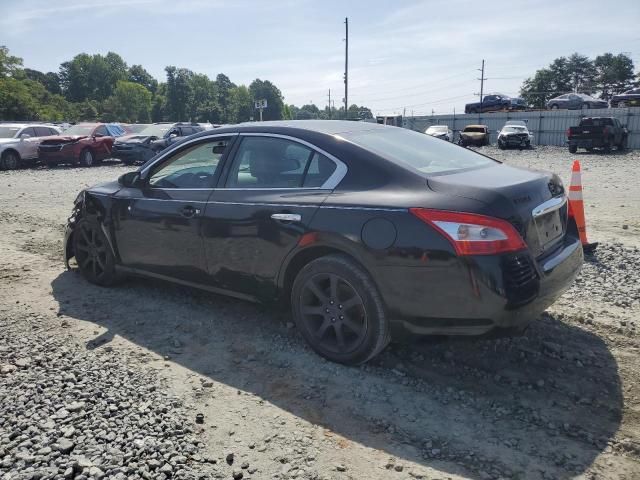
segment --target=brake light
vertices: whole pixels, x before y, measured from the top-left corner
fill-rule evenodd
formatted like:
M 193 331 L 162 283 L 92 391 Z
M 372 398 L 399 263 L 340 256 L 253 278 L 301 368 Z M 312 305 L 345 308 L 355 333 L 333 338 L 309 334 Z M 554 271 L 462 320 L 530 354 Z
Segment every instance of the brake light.
M 409 210 L 412 214 L 444 235 L 450 242 L 459 256 L 472 255 L 492 255 L 523 250 L 527 248 L 522 238 L 513 225 L 506 221 L 492 217 L 477 214 L 436 210 L 420 208 L 410 208 Z

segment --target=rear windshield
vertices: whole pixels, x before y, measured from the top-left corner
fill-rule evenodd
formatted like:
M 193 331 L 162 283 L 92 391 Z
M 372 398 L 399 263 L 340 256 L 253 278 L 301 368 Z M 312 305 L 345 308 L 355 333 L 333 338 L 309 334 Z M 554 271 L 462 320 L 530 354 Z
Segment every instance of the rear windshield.
M 581 121 L 580 125 L 583 126 L 598 126 L 613 125 L 613 119 L 609 118 L 586 118 Z
M 467 127 L 462 131 L 466 132 L 475 133 L 485 133 L 485 129 L 481 127 Z
M 389 128 L 364 131 L 348 132 L 340 135 L 344 138 L 365 149 L 399 164 L 408 166 L 425 174 L 435 174 L 496 164 L 496 161 L 467 149 L 459 147 L 424 134 L 401 128 L 389 127 Z

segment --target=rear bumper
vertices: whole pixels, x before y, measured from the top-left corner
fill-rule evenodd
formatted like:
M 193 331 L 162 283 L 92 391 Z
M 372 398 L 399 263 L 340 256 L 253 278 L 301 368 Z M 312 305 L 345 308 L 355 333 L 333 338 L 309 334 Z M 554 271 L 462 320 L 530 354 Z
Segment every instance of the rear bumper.
M 593 138 L 589 139 L 568 139 L 568 146 L 575 146 L 579 148 L 597 148 L 602 147 L 609 144 L 608 139 L 600 138 Z
M 521 329 L 525 327 L 560 297 L 565 290 L 572 284 L 579 272 L 583 261 L 583 252 L 578 237 L 567 235 L 562 245 L 542 260 L 533 260 L 528 252 L 498 257 L 493 256 L 458 258 L 446 265 L 431 267 L 386 267 L 377 273 L 378 285 L 385 300 L 392 324 L 392 336 L 397 340 L 423 335 L 480 335 L 493 330 L 511 328 Z

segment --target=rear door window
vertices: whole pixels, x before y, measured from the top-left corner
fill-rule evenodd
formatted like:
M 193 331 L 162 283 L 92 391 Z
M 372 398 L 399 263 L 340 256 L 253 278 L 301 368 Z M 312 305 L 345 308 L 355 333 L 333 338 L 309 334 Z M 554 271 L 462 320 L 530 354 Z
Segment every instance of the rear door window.
M 310 166 L 315 151 L 301 144 L 287 139 L 259 136 L 254 137 L 248 136 L 243 139 L 233 161 L 226 184 L 227 187 L 236 188 L 299 188 L 303 186 L 306 173 Z
M 53 135 L 50 133 L 50 129 L 46 127 L 34 127 L 36 132 L 36 136 L 40 137 Z
M 94 135 L 99 136 L 109 136 L 109 133 L 106 127 L 102 125 L 100 126 L 98 126 L 94 132 Z
M 27 135 L 29 135 L 31 137 L 36 137 L 36 133 L 34 128 L 33 127 L 29 127 L 24 129 L 23 129 L 21 133 L 20 132 L 20 137 L 24 137 Z

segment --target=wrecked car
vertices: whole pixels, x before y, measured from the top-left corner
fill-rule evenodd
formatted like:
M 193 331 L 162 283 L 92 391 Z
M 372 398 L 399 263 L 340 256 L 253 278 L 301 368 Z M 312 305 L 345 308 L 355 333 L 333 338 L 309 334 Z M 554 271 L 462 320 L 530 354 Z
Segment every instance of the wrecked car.
M 16 169 L 28 162 L 33 163 L 38 157 L 38 147 L 40 143 L 44 138 L 60 134 L 60 130 L 52 124 L 18 123 L 7 123 L 5 124 L 0 124 L 0 170 L 9 170 Z
M 504 149 L 514 147 L 522 149 L 531 147 L 532 136 L 525 125 L 511 125 L 507 124 L 498 132 L 497 144 L 500 149 Z
M 79 123 L 65 130 L 63 134 L 46 138 L 40 144 L 38 149 L 40 161 L 49 166 L 54 166 L 60 164 L 70 164 L 75 166 L 90 167 L 111 156 L 111 151 L 115 138 L 124 134 L 124 130 L 118 124 L 92 123 Z
M 458 145 L 465 147 L 470 145 L 479 146 L 485 146 L 490 145 L 490 131 L 487 125 L 468 125 L 461 131 L 459 136 Z
M 135 163 L 144 163 L 158 153 L 163 150 L 176 141 L 182 138 L 204 130 L 205 128 L 196 123 L 186 123 L 180 122 L 176 123 L 164 122 L 158 122 L 150 125 L 138 133 L 130 135 L 126 135 L 116 140 L 113 146 L 112 157 L 121 160 L 124 164 L 131 165 Z
M 580 269 L 584 257 L 575 222 L 569 212 L 565 193 L 558 175 L 510 166 L 419 132 L 372 123 L 324 120 L 253 122 L 203 132 L 177 142 L 143 166 L 111 182 L 84 189 L 76 198 L 64 239 L 65 261 L 93 284 L 110 287 L 127 275 L 141 275 L 267 304 L 287 305 L 302 336 L 317 353 L 334 362 L 362 364 L 383 350 L 390 341 L 422 335 L 478 335 L 494 330 L 523 329 L 569 288 Z

